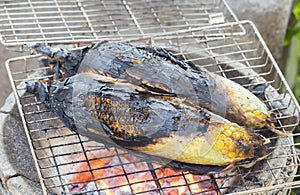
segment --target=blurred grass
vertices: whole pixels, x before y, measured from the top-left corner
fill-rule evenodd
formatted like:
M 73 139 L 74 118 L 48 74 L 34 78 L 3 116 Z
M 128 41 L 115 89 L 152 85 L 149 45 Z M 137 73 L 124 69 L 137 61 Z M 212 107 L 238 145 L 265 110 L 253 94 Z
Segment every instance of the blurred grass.
M 299 69 L 300 63 L 300 0 L 296 0 L 292 11 L 293 12 L 293 16 L 292 21 L 287 30 L 285 39 L 283 43 L 284 46 L 289 46 L 290 55 L 289 56 L 287 60 L 287 65 L 285 73 L 286 78 L 287 78 L 290 85 L 298 102 L 300 102 L 300 67 Z M 300 136 L 295 137 L 295 143 L 300 143 Z M 295 131 L 296 133 L 300 133 L 300 125 L 298 125 Z M 295 76 L 290 77 L 290 76 L 294 74 Z M 298 73 L 295 75 L 295 71 Z
M 285 72 L 285 76 L 287 79 L 291 87 L 298 102 L 300 102 L 300 67 L 299 69 L 300 63 L 300 0 L 296 0 L 294 4 L 293 11 L 293 16 L 292 21 L 287 30 L 285 39 L 283 43 L 284 46 L 288 46 L 289 49 L 289 53 L 286 66 Z M 291 190 L 291 195 L 296 195 L 300 194 L 300 188 L 296 188 Z M 296 136 L 294 139 L 295 144 L 296 143 L 300 143 L 300 136 Z M 294 132 L 296 133 L 300 133 L 300 125 L 298 125 L 295 130 Z M 299 180 L 298 176 L 295 180 Z M 299 174 L 299 168 L 297 174 Z M 299 146 L 296 147 L 300 148 Z
M 290 43 L 290 47 L 294 47 L 292 48 L 290 48 L 290 56 L 295 59 L 292 60 L 290 59 L 287 60 L 295 67 L 291 68 L 288 65 L 285 72 L 286 73 L 285 76 L 290 84 L 294 94 L 298 102 L 300 103 L 300 70 L 299 66 L 300 62 L 300 49 L 299 45 L 300 41 L 300 37 L 296 37 L 292 38 L 292 43 Z M 296 188 L 291 190 L 291 194 L 289 195 L 299 195 L 300 193 L 300 188 Z M 294 142 L 296 143 L 300 143 L 300 136 L 295 136 L 294 138 Z M 298 125 L 295 130 L 294 133 L 300 133 L 300 125 Z M 296 76 L 294 76 L 290 77 L 290 76 L 296 74 L 294 73 L 289 73 L 286 71 L 295 71 L 293 70 L 297 70 L 297 72 Z M 299 176 L 295 178 L 296 181 L 299 180 Z M 298 173 L 296 174 L 300 174 L 300 170 L 298 168 Z M 300 150 L 300 146 L 299 145 L 295 146 L 298 147 Z M 297 51 L 298 52 L 293 52 L 293 51 Z M 296 41 L 296 45 L 295 43 Z
M 298 68 L 298 76 L 297 76 L 295 84 L 293 88 L 294 95 L 295 95 L 298 102 L 300 103 L 300 68 Z M 296 136 L 294 141 L 296 142 L 294 143 L 300 143 L 300 136 Z M 295 133 L 300 133 L 300 126 L 299 124 L 296 128 Z M 297 147 L 300 149 L 300 148 L 299 144 Z

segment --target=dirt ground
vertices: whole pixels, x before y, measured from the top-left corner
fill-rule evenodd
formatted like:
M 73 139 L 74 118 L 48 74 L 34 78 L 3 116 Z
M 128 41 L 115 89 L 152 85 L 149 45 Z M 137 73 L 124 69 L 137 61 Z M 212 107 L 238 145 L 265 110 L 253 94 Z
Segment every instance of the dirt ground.
M 12 50 L 9 50 L 6 48 L 1 44 L 0 45 L 0 106 L 1 108 L 4 102 L 7 97 L 11 92 L 12 91 L 10 83 L 5 66 L 5 61 L 10 58 L 19 56 L 23 55 L 25 55 L 20 52 L 16 52 Z

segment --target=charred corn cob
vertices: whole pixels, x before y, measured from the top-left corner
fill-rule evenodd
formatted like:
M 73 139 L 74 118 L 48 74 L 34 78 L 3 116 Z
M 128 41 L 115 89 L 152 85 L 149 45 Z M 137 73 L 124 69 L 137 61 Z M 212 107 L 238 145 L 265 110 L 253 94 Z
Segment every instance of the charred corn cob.
M 234 123 L 251 128 L 258 128 L 267 127 L 275 132 L 271 117 L 267 107 L 264 103 L 249 91 L 236 83 L 218 75 L 199 68 L 190 63 L 186 63 L 178 59 L 169 52 L 162 49 L 148 48 L 139 48 L 126 44 L 109 42 L 105 42 L 90 46 L 78 51 L 73 52 L 61 49 L 56 50 L 41 44 L 36 45 L 34 48 L 37 52 L 45 54 L 55 60 L 52 65 L 56 71 L 57 77 L 71 76 L 77 73 L 88 72 L 126 80 L 134 84 L 152 91 L 167 94 L 174 94 L 179 98 L 185 98 L 192 102 L 195 106 L 199 106 L 207 109 L 213 113 L 221 116 Z
M 264 153 L 263 140 L 261 136 L 247 129 L 229 121 L 211 112 L 204 108 L 196 106 L 189 99 L 181 99 L 171 94 L 164 94 L 147 89 L 124 80 L 88 73 L 81 73 L 62 81 L 57 81 L 47 86 L 44 82 L 31 82 L 27 83 L 27 90 L 32 93 L 35 93 L 66 125 L 69 128 L 102 143 L 113 144 L 152 156 L 162 157 L 171 161 L 196 165 L 216 165 L 220 166 L 229 164 L 246 159 L 252 158 Z

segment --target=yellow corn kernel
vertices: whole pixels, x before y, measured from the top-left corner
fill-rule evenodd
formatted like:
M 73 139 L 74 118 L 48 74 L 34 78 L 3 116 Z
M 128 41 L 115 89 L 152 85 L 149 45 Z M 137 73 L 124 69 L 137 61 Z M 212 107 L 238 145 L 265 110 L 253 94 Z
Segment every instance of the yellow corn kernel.
M 115 130 L 120 129 L 120 123 L 116 120 L 114 121 L 112 122 L 114 123 L 112 123 Z
M 229 128 L 232 132 L 234 132 L 238 129 L 236 127 L 232 126 Z
M 223 134 L 220 134 L 217 139 L 219 140 L 223 140 L 227 137 Z
M 234 150 L 235 152 L 236 146 L 235 144 L 234 144 L 232 144 L 228 146 L 228 150 L 233 152 Z
M 253 114 L 256 116 L 261 117 L 265 115 L 261 112 L 259 111 L 253 111 Z
M 227 137 L 227 138 L 224 139 L 224 142 L 226 146 L 228 146 L 232 144 L 233 144 L 233 143 L 232 139 Z
M 225 155 L 228 154 L 228 150 L 226 149 L 224 149 L 220 152 L 223 152 L 221 153 Z
M 223 141 L 222 140 L 218 140 L 215 145 L 216 149 L 220 150 L 223 149 L 223 148 L 225 145 Z
M 232 131 L 228 129 L 224 131 L 224 135 L 228 137 L 230 137 L 232 135 Z
M 247 141 L 248 143 L 250 140 L 250 138 L 248 134 L 244 135 L 246 134 L 243 134 L 243 139 Z
M 236 158 L 237 156 L 238 155 L 234 152 L 230 152 L 226 155 L 230 158 Z
M 238 131 L 237 131 L 233 133 L 232 136 L 235 140 L 239 140 L 242 136 L 241 137 L 242 133 Z
M 109 106 L 110 104 L 110 100 L 111 102 L 110 98 L 104 98 L 104 103 L 108 104 Z
M 140 60 L 133 58 L 129 58 L 130 60 L 136 62 L 137 64 L 141 64 L 142 62 Z
M 230 125 L 226 124 L 225 125 L 224 123 L 223 128 L 224 131 L 230 128 Z M 221 131 L 222 133 L 222 130 Z

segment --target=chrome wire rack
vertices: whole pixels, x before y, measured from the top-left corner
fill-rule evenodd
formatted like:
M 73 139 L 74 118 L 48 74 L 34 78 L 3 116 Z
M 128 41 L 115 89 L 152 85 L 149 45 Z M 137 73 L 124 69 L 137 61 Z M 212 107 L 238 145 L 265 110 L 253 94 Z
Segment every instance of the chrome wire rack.
M 0 31 L 2 44 L 9 46 L 23 45 L 32 42 L 63 43 L 75 43 L 95 40 L 106 39 L 123 38 L 129 36 L 140 36 L 152 33 L 160 33 L 181 30 L 227 22 L 233 22 L 238 20 L 227 4 L 225 0 L 213 0 L 209 1 L 203 0 L 174 0 L 170 1 L 150 0 L 78 0 L 74 1 L 64 0 L 50 0 L 42 1 L 36 0 L 26 1 L 22 0 L 20 1 L 0 1 Z
M 268 147 L 272 154 L 265 160 L 248 170 L 237 168 L 225 173 L 208 176 L 196 176 L 183 172 L 176 172 L 158 165 L 147 162 L 117 148 L 107 149 L 104 145 L 92 141 L 67 129 L 47 108 L 32 95 L 25 92 L 25 81 L 53 77 L 49 72 L 49 67 L 44 67 L 41 55 L 33 55 L 14 58 L 7 61 L 6 66 L 29 143 L 44 194 L 193 194 L 215 194 L 219 193 L 238 194 L 268 194 L 287 193 L 290 189 L 300 187 L 299 162 L 299 145 L 292 141 L 300 136 L 292 131 L 298 125 L 300 108 L 281 72 L 254 24 L 248 21 L 239 21 L 228 5 L 225 0 L 168 0 L 164 1 L 152 0 L 79 0 L 73 1 L 63 0 L 0 1 L 0 42 L 8 48 L 18 47 L 23 50 L 23 45 L 29 45 L 39 42 L 66 47 L 77 47 L 97 41 L 123 41 L 138 46 L 162 47 L 172 51 L 180 58 L 228 78 L 242 85 L 250 90 L 260 84 L 268 84 L 264 102 L 277 111 L 276 120 L 276 128 L 288 133 L 288 137 L 279 137 L 272 134 L 268 135 L 271 141 Z M 263 128 L 260 133 L 266 133 Z
M 272 134 L 268 135 L 271 141 L 268 147 L 272 154 L 267 158 L 250 169 L 245 170 L 240 168 L 236 168 L 230 171 L 210 177 L 206 176 L 191 176 L 191 174 L 178 172 L 168 175 L 166 170 L 155 164 L 146 162 L 116 148 L 109 150 L 99 143 L 94 142 L 69 130 L 40 102 L 32 95 L 25 92 L 25 81 L 51 77 L 48 73 L 49 67 L 44 67 L 40 55 L 33 55 L 14 58 L 7 61 L 6 65 L 17 103 L 35 161 L 41 184 L 45 194 L 72 194 L 76 193 L 87 194 L 172 194 L 182 192 L 182 194 L 215 194 L 219 193 L 238 194 L 269 194 L 286 193 L 292 188 L 300 187 L 300 176 L 297 172 L 299 165 L 299 152 L 297 148 L 300 144 L 295 144 L 293 139 L 299 137 L 298 133 L 293 133 L 293 129 L 298 125 L 300 108 L 280 70 L 254 24 L 248 21 L 237 22 L 200 27 L 154 35 L 146 35 L 139 37 L 121 40 L 137 46 L 149 46 L 165 48 L 172 51 L 180 58 L 228 78 L 242 85 L 250 90 L 259 84 L 268 84 L 269 86 L 266 90 L 265 101 L 272 109 L 277 110 L 276 118 L 276 128 L 286 132 L 289 137 L 279 137 Z M 236 33 L 236 29 L 243 27 L 245 33 Z M 268 130 L 260 129 L 262 134 Z M 108 184 L 109 180 L 116 185 Z M 105 159 L 115 159 L 113 162 Z M 138 163 L 142 167 L 137 169 Z M 172 179 L 179 178 L 176 182 Z M 146 176 L 140 178 L 140 174 Z M 147 186 L 141 188 L 136 186 Z

